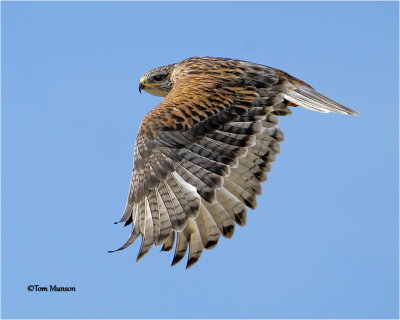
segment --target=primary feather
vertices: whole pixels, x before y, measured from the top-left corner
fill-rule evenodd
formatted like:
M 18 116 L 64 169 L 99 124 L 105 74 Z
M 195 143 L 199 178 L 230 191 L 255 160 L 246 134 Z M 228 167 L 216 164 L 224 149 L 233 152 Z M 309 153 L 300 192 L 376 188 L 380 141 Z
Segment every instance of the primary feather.
M 141 259 L 150 249 L 153 244 L 162 246 L 162 250 L 170 251 L 176 239 L 175 251 L 172 266 L 182 259 L 189 248 L 187 268 L 193 265 L 199 258 L 203 249 L 213 249 L 221 236 L 228 238 L 233 236 L 235 225 L 245 226 L 247 217 L 247 207 L 254 209 L 257 205 L 256 196 L 262 193 L 261 183 L 266 181 L 271 164 L 280 150 L 279 144 L 284 138 L 278 126 L 278 116 L 284 116 L 291 113 L 288 106 L 300 106 L 314 111 L 356 115 L 356 112 L 320 94 L 303 81 L 297 79 L 282 71 L 273 68 L 244 61 L 223 58 L 193 57 L 174 64 L 154 69 L 146 73 L 140 80 L 139 89 L 166 98 L 145 116 L 140 127 L 134 154 L 135 163 L 126 208 L 120 221 L 132 226 L 132 232 L 126 243 L 119 250 L 126 248 L 142 234 L 142 240 L 137 260 Z

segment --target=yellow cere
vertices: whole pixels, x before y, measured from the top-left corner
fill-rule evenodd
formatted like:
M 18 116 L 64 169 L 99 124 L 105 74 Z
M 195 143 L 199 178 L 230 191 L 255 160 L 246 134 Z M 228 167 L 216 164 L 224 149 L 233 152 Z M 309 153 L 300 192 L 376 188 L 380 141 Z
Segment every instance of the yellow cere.
M 140 77 L 140 82 L 147 87 L 159 86 L 162 84 L 157 83 L 151 84 L 147 83 L 145 78 L 143 76 L 141 79 Z

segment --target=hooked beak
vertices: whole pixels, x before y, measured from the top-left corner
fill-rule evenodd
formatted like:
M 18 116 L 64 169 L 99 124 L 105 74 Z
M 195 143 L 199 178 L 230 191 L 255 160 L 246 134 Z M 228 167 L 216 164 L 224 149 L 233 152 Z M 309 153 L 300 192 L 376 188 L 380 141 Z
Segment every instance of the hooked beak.
M 140 94 L 141 92 L 145 87 L 145 85 L 141 82 L 143 81 L 140 81 L 139 86 L 139 90 Z

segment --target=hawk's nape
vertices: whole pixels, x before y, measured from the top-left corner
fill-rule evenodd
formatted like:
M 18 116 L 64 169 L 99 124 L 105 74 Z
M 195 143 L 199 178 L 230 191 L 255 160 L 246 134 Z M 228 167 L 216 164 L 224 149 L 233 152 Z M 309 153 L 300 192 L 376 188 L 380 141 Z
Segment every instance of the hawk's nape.
M 278 117 L 290 114 L 289 106 L 300 106 L 315 111 L 356 115 L 357 112 L 343 106 L 317 92 L 307 84 L 282 71 L 270 67 L 233 59 L 205 57 L 193 57 L 174 64 L 154 69 L 146 73 L 140 80 L 140 89 L 159 96 L 165 96 L 164 100 L 144 117 L 139 130 L 134 153 L 134 166 L 126 208 L 120 221 L 132 226 L 132 232 L 128 240 L 119 250 L 126 248 L 142 234 L 142 240 L 137 260 L 144 256 L 154 244 L 166 251 L 171 250 L 175 242 L 175 252 L 172 265 L 180 261 L 189 249 L 187 267 L 193 265 L 199 258 L 204 248 L 211 249 L 215 247 L 221 236 L 228 238 L 233 236 L 235 225 L 245 226 L 248 208 L 256 209 L 257 203 L 256 196 L 262 193 L 261 183 L 267 180 L 266 174 L 271 170 L 271 164 L 280 150 L 279 144 L 284 138 L 278 126 Z

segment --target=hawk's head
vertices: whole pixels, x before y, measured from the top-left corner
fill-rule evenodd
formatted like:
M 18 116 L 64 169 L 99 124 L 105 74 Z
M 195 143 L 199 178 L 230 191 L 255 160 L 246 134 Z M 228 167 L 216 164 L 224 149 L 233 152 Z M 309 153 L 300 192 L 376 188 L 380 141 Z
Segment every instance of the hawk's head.
M 145 73 L 140 79 L 139 87 L 139 91 L 144 90 L 153 95 L 158 96 L 165 97 L 169 92 L 172 89 L 173 83 L 171 79 L 171 73 L 175 65 L 169 65 L 153 69 Z

